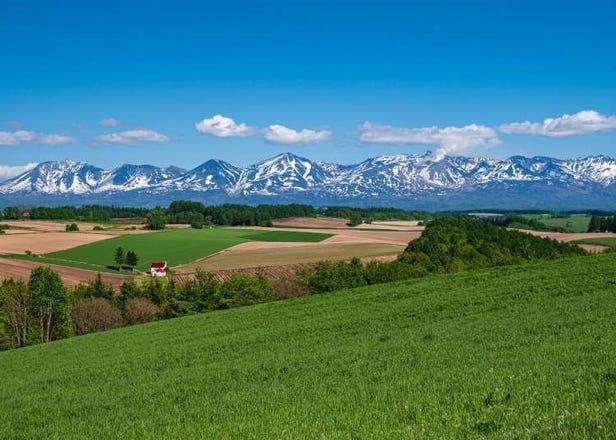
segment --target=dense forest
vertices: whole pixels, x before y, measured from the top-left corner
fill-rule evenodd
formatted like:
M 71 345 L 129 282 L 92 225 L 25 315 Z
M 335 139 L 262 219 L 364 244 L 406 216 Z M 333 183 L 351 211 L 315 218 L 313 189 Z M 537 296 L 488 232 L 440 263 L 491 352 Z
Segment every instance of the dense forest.
M 588 232 L 616 232 L 616 216 L 606 217 L 598 216 L 593 215 L 590 220 L 588 228 Z
M 315 268 L 304 275 L 310 292 L 319 293 L 348 288 L 419 277 L 434 273 L 445 273 L 522 263 L 542 259 L 552 259 L 585 254 L 584 250 L 575 245 L 546 238 L 537 237 L 526 233 L 504 229 L 485 221 L 461 217 L 455 218 L 439 218 L 428 223 L 421 237 L 411 242 L 395 262 L 370 262 L 364 265 L 358 258 L 348 262 L 319 262 Z

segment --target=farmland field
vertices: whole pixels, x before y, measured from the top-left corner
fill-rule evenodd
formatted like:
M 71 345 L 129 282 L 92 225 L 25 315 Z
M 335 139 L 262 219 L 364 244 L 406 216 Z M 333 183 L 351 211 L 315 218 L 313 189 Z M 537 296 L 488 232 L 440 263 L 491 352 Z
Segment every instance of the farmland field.
M 589 238 L 576 241 L 575 243 L 595 245 L 603 246 L 614 247 L 616 246 L 616 237 L 600 237 L 598 238 Z
M 216 312 L 121 329 L 0 353 L 4 379 L 0 391 L 0 438 L 501 438 L 608 439 L 616 432 L 616 335 L 615 254 L 609 254 L 440 276 Z
M 131 250 L 137 253 L 140 261 L 137 268 L 143 270 L 148 269 L 151 261 L 167 261 L 170 267 L 187 263 L 230 247 L 247 241 L 259 240 L 262 235 L 266 241 L 300 241 L 304 240 L 319 241 L 331 237 L 327 234 L 316 234 L 304 232 L 272 231 L 259 232 L 254 230 L 226 228 L 201 229 L 192 229 L 172 230 L 140 235 L 125 235 L 58 252 L 49 253 L 44 257 L 53 258 L 56 263 L 64 260 L 102 266 L 114 266 L 114 252 L 116 248 L 121 247 L 126 251 Z
M 549 226 L 561 227 L 570 232 L 587 232 L 590 220 L 590 216 L 585 214 L 574 214 L 567 217 L 554 217 L 549 214 L 525 214 L 524 217 L 537 220 Z

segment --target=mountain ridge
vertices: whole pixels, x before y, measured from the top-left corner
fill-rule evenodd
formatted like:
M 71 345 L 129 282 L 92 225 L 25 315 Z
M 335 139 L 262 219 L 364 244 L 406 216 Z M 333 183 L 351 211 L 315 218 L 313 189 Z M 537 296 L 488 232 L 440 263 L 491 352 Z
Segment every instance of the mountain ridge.
M 549 209 L 579 207 L 616 208 L 616 160 L 605 155 L 587 156 L 570 159 L 558 159 L 542 156 L 527 157 L 515 156 L 505 159 L 494 159 L 483 157 L 448 156 L 436 161 L 430 151 L 420 154 L 405 154 L 377 156 L 352 165 L 315 161 L 290 153 L 284 153 L 242 168 L 221 160 L 211 159 L 189 170 L 173 166 L 165 167 L 125 164 L 107 171 L 87 163 L 69 160 L 44 162 L 17 176 L 0 183 L 0 204 L 29 203 L 61 204 L 102 203 L 151 206 L 179 198 L 197 199 L 207 203 L 280 203 L 341 204 L 353 206 L 373 206 L 385 203 L 392 206 L 440 209 L 487 207 L 522 208 L 544 205 Z

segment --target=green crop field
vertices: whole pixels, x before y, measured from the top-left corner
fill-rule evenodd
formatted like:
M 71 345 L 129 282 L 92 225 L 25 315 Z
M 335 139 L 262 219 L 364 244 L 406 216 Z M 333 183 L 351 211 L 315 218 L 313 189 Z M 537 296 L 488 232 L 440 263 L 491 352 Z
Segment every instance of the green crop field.
M 439 276 L 222 311 L 120 329 L 1 353 L 0 438 L 28 439 L 35 438 L 311 438 L 464 439 L 477 438 L 614 439 L 616 419 L 616 253 L 593 256 Z
M 591 238 L 575 241 L 575 243 L 585 244 L 598 245 L 613 247 L 616 247 L 616 238 L 608 237 L 603 237 L 599 238 Z
M 260 232 L 243 235 L 242 238 L 248 240 L 272 242 L 320 242 L 332 236 L 331 234 L 304 232 L 282 231 L 267 231 L 265 232 Z
M 587 232 L 591 216 L 583 214 L 577 214 L 571 215 L 565 218 L 553 217 L 548 214 L 524 214 L 523 216 L 528 218 L 535 219 L 549 226 L 555 226 L 563 228 L 570 232 Z
M 55 264 L 61 264 L 70 265 L 75 262 L 80 264 L 95 265 L 103 268 L 116 266 L 114 259 L 114 251 L 121 246 L 125 251 L 131 250 L 137 253 L 139 260 L 137 268 L 143 270 L 148 269 L 151 261 L 167 261 L 171 267 L 190 262 L 247 241 L 322 241 L 331 235 L 302 232 L 278 231 L 258 231 L 247 229 L 224 228 L 201 229 L 191 229 L 171 230 L 145 234 L 125 235 L 76 247 L 67 250 L 46 254 L 43 259 L 47 258 Z

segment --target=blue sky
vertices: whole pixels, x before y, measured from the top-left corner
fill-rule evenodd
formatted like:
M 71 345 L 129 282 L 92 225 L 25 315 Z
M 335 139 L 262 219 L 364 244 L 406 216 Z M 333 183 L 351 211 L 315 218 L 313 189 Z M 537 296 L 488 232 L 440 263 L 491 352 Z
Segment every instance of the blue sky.
M 210 158 L 220 158 L 241 166 L 287 151 L 318 160 L 354 163 L 379 154 L 420 153 L 428 149 L 440 154 L 460 154 L 505 157 L 516 154 L 567 157 L 591 154 L 616 155 L 616 5 L 613 1 L 578 2 L 410 1 L 314 1 L 209 2 L 105 1 L 0 1 L 0 178 L 29 163 L 70 158 L 109 168 L 126 162 L 192 167 Z

